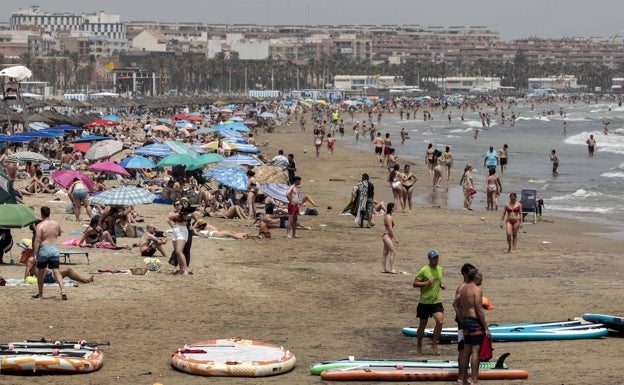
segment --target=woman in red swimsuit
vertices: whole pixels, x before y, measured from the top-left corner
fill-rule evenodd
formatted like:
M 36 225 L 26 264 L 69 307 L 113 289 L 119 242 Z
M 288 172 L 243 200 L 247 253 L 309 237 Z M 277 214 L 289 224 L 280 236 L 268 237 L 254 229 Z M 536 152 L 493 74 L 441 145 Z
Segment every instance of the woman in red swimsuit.
M 395 204 L 391 202 L 387 204 L 384 220 L 385 231 L 382 235 L 383 246 L 382 259 L 382 272 L 385 273 L 398 274 L 394 268 L 394 262 L 396 253 L 395 244 L 398 244 L 398 240 L 393 231 L 395 224 L 392 218 L 392 214 Z M 389 262 L 390 271 L 386 267 L 386 261 Z
M 510 201 L 506 204 L 501 217 L 500 227 L 503 228 L 505 217 L 507 215 L 506 226 L 506 232 L 508 247 L 508 253 L 514 253 L 516 249 L 518 231 L 522 225 L 523 212 L 521 203 L 517 201 L 517 194 L 512 192 L 510 195 Z

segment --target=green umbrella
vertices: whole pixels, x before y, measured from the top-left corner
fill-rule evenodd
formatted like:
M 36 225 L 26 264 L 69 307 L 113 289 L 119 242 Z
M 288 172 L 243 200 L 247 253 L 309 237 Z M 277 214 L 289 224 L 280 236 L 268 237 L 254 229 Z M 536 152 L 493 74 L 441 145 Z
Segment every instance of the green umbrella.
M 0 203 L 10 203 L 15 204 L 16 202 L 15 193 L 12 182 L 4 172 L 0 171 Z
M 21 228 L 29 225 L 33 223 L 37 220 L 34 213 L 33 209 L 22 204 L 2 204 L 0 207 L 0 228 Z
M 182 166 L 186 166 L 190 165 L 194 163 L 194 158 L 189 155 L 183 154 L 174 154 L 166 157 L 161 160 L 156 166 L 161 168 L 165 167 Z
M 214 153 L 207 153 L 199 156 L 195 158 L 192 164 L 187 166 L 187 171 L 195 170 L 202 168 L 207 165 L 217 163 L 222 161 L 226 158 L 218 154 Z

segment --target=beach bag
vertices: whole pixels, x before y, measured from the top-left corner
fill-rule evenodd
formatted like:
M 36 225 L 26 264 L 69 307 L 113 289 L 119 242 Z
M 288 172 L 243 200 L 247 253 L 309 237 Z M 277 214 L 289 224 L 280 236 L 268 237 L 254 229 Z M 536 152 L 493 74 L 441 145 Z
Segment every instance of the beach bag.
M 316 209 L 312 208 L 307 208 L 304 213 L 304 215 L 310 215 L 314 216 L 318 215 L 318 211 Z
M 482 362 L 489 361 L 492 357 L 493 355 L 492 338 L 490 337 L 485 336 L 482 341 L 480 353 L 479 358 L 481 363 Z

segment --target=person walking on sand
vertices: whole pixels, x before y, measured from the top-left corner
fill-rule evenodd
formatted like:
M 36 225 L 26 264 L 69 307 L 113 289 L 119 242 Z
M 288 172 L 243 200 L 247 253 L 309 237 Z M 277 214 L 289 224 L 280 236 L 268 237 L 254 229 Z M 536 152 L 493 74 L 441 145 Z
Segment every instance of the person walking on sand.
M 593 157 L 596 143 L 596 140 L 595 140 L 593 135 L 589 135 L 591 136 L 587 139 L 586 143 L 588 147 L 588 152 L 590 157 Z
M 394 207 L 394 203 L 391 202 L 386 205 L 386 213 L 384 216 L 384 226 L 385 230 L 382 236 L 383 247 L 382 258 L 382 272 L 385 273 L 397 274 L 394 264 L 396 253 L 395 243 L 398 244 L 399 242 L 394 233 L 395 222 L 392 217 Z M 388 270 L 386 266 L 387 261 L 390 269 Z
M 506 205 L 501 216 L 500 225 L 502 229 L 505 224 L 507 241 L 508 245 L 508 253 L 514 253 L 516 249 L 518 232 L 523 224 L 523 212 L 521 203 L 517 201 L 517 194 L 513 192 L 509 194 L 510 200 Z M 507 217 L 506 225 L 504 220 L 506 215 Z
M 503 174 L 508 163 L 508 145 L 504 144 L 502 149 L 499 150 L 499 158 L 501 174 Z
M 559 164 L 559 158 L 557 154 L 555 149 L 553 149 L 550 154 L 550 159 L 552 162 L 552 175 L 554 176 L 558 176 L 558 171 L 557 171 Z
M 459 184 L 462 186 L 464 194 L 464 209 L 468 210 L 472 210 L 471 206 L 474 196 L 476 193 L 473 182 L 471 174 L 473 167 L 471 164 L 467 164 Z
M 445 146 L 445 151 L 443 154 L 443 159 L 445 166 L 447 177 L 447 189 L 446 189 L 448 192 L 448 182 L 450 181 L 451 171 L 453 164 L 453 155 L 451 151 L 449 146 Z
M 188 266 L 183 251 L 186 244 L 189 238 L 189 233 L 187 225 L 187 216 L 191 212 L 182 212 L 182 205 L 181 201 L 177 200 L 174 203 L 174 211 L 172 211 L 168 214 L 167 221 L 172 229 L 172 241 L 174 249 L 174 252 L 177 258 L 179 268 L 175 274 L 185 275 L 189 275 Z
M 334 138 L 330 132 L 329 134 L 328 132 L 326 141 L 327 145 L 328 153 L 329 155 L 333 155 L 333 151 L 336 139 Z
M 298 187 L 301 183 L 301 177 L 296 176 L 293 183 L 289 187 L 286 193 L 286 197 L 288 201 L 287 209 L 288 215 L 287 238 L 299 238 L 296 234 L 297 224 L 299 213 L 299 194 Z M 292 228 L 292 236 L 289 234 Z
M 435 321 L 432 343 L 433 353 L 438 356 L 440 352 L 438 345 L 444 319 L 444 308 L 441 301 L 440 289 L 445 290 L 446 286 L 442 284 L 443 272 L 443 267 L 439 266 L 439 254 L 434 248 L 428 252 L 428 264 L 421 268 L 417 274 L 413 282 L 413 287 L 420 289 L 420 296 L 417 308 L 417 316 L 419 319 L 419 323 L 417 331 L 417 348 L 418 354 L 423 354 L 422 345 L 425 330 L 429 318 L 433 318 Z
M 488 177 L 486 178 L 485 189 L 486 194 L 487 198 L 487 210 L 491 211 L 498 210 L 498 198 L 502 190 L 502 185 L 499 177 L 497 174 L 495 169 L 490 168 Z
M 462 328 L 462 324 L 459 310 L 456 302 L 454 300 L 453 305 L 456 315 L 455 320 L 458 326 L 458 357 L 459 367 L 461 367 L 463 358 L 463 352 L 465 345 L 464 337 Z M 475 269 L 475 266 L 469 263 L 465 263 L 462 267 L 460 271 L 463 278 L 462 282 L 458 286 L 455 293 L 455 300 L 458 298 L 462 288 L 468 283 L 468 278 L 467 276 L 469 272 Z M 464 377 L 461 373 L 458 379 L 458 383 L 464 384 Z
M 464 283 L 454 301 L 454 306 L 457 310 L 457 314 L 461 321 L 464 338 L 464 348 L 462 352 L 462 359 L 460 360 L 459 377 L 462 381 L 462 385 L 475 384 L 479 384 L 478 378 L 480 359 L 479 355 L 483 339 L 492 337 L 486 321 L 484 313 L 482 288 L 479 286 L 482 280 L 482 275 L 476 268 L 467 273 L 467 282 Z M 468 380 L 468 362 L 470 362 L 471 372 L 471 381 Z
M 54 278 L 58 283 L 61 293 L 61 300 L 67 300 L 67 296 L 64 290 L 63 282 L 63 278 L 59 271 L 60 259 L 60 252 L 58 248 L 58 238 L 61 234 L 61 227 L 57 221 L 50 219 L 50 208 L 44 205 L 40 210 L 42 221 L 35 227 L 35 235 L 33 245 L 33 254 L 37 260 L 37 276 L 38 294 L 31 297 L 34 299 L 43 299 L 43 294 L 44 278 L 46 274 L 46 268 L 50 269 Z

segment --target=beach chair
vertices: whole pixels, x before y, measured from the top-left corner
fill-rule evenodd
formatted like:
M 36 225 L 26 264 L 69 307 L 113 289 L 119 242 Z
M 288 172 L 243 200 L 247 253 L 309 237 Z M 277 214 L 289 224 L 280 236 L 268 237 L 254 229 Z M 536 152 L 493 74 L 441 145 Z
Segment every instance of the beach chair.
M 521 197 L 520 202 L 522 206 L 523 214 L 523 222 L 528 214 L 533 213 L 533 223 L 536 224 L 537 220 L 538 205 L 536 195 L 537 191 L 534 189 L 521 189 Z

